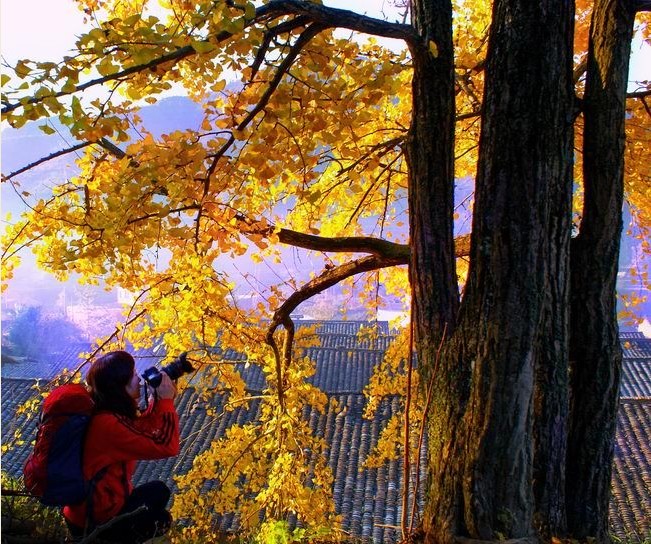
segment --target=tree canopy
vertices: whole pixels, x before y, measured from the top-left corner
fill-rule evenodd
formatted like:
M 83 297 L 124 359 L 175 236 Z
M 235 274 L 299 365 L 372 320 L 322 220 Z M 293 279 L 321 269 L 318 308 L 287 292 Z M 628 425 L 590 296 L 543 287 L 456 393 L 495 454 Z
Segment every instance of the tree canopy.
M 26 214 L 10 222 L 3 235 L 3 279 L 10 279 L 23 248 L 32 248 L 40 265 L 62 279 L 75 272 L 86 282 L 119 286 L 137 295 L 106 347 L 160 343 L 172 354 L 194 346 L 203 365 L 206 394 L 217 384 L 230 395 L 231 407 L 248 400 L 241 377 L 208 348 L 218 344 L 237 350 L 262 367 L 270 380 L 261 426 L 236 427 L 197 460 L 194 469 L 180 481 L 177 510 L 195 518 L 190 534 L 210 529 L 209 513 L 240 510 L 244 525 L 254 525 L 262 508 L 279 520 L 290 510 L 310 526 L 329 525 L 335 517 L 328 499 L 331 476 L 325 466 L 316 467 L 314 479 L 300 462 L 302 448 L 324 449 L 297 415 L 306 403 L 323 406 L 328 399 L 306 383 L 312 363 L 295 357 L 293 347 L 310 339 L 296 338 L 290 314 L 306 299 L 342 281 L 364 274 L 363 303 L 381 305 L 380 291 L 410 303 L 408 264 L 412 266 L 411 284 L 417 296 L 444 277 L 446 295 L 437 300 L 431 335 L 418 328 L 416 337 L 431 336 L 430 351 L 452 333 L 460 299 L 457 282 L 464 286 L 473 255 L 469 230 L 460 230 L 452 243 L 452 222 L 470 202 L 453 202 L 453 181 L 478 177 L 480 135 L 485 126 L 488 50 L 503 15 L 489 2 L 453 2 L 446 20 L 426 2 L 414 2 L 412 24 L 385 21 L 303 0 L 256 2 L 166 0 L 155 6 L 145 1 L 77 0 L 89 23 L 70 55 L 47 63 L 23 60 L 3 72 L 2 119 L 15 129 L 35 121 L 47 135 L 64 126 L 77 143 L 42 160 L 79 152 L 78 172 L 68 179 L 48 180 L 52 192 L 36 197 L 20 184 L 21 174 L 38 167 L 41 161 L 2 176 L 24 199 Z M 625 196 L 645 251 L 649 251 L 651 120 L 649 82 L 639 82 L 626 98 Z M 572 196 L 575 230 L 579 231 L 584 209 L 583 156 L 584 111 L 592 3 L 579 1 L 566 34 L 573 47 L 573 109 L 566 111 L 567 125 L 575 126 Z M 314 270 L 309 281 L 284 276 L 276 285 L 258 286 L 249 272 L 239 278 L 224 261 L 242 256 L 281 268 L 287 245 L 326 255 L 323 270 Z M 178 90 L 199 104 L 204 115 L 200 127 L 155 136 L 141 120 L 138 109 Z M 420 394 L 419 409 L 429 404 L 427 385 L 404 375 L 389 385 L 378 378 L 371 395 Z M 429 164 L 446 185 L 427 203 L 413 201 L 418 164 Z M 435 238 L 446 229 L 441 248 L 453 243 L 452 254 L 414 265 L 423 255 L 413 243 L 416 236 Z M 417 126 L 425 112 L 437 112 L 442 147 L 415 146 L 429 137 L 433 125 Z M 649 40 L 648 3 L 630 2 L 639 35 Z M 243 278 L 261 295 L 257 306 L 247 308 L 233 292 Z M 395 373 L 400 360 L 409 359 L 409 340 L 383 366 L 387 374 Z M 223 484 L 207 498 L 198 495 L 199 483 L 212 478 Z M 520 118 L 501 119 L 524 138 L 534 138 Z M 427 269 L 436 271 L 417 288 L 413 275 Z M 432 80 L 450 93 L 427 94 Z M 402 40 L 404 48 L 388 48 L 382 38 Z M 469 523 L 466 530 L 476 536 L 485 530 Z M 497 219 L 484 216 L 486 230 Z M 490 175 L 491 166 L 484 162 L 482 175 Z M 535 242 L 522 233 L 522 245 Z M 425 323 L 422 307 L 415 321 Z

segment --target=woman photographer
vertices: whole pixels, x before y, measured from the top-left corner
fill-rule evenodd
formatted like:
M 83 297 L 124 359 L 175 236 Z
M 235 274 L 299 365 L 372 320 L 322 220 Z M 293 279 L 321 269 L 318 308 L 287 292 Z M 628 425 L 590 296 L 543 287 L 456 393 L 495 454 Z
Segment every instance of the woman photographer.
M 125 351 L 115 351 L 105 355 L 95 361 L 87 374 L 87 380 L 95 405 L 95 411 L 88 428 L 84 449 L 83 465 L 84 477 L 92 481 L 92 489 L 86 502 L 64 507 L 63 513 L 72 536 L 76 538 L 89 534 L 98 526 L 106 524 L 97 537 L 103 541 L 113 541 L 123 543 L 139 543 L 166 532 L 171 524 L 171 516 L 165 508 L 170 496 L 170 489 L 161 481 L 155 481 L 133 488 L 131 481 L 137 460 L 156 459 L 177 455 L 179 451 L 179 421 L 173 402 L 176 392 L 174 382 L 163 371 L 160 385 L 155 389 L 157 399 L 143 415 L 137 411 L 141 388 L 133 357 Z

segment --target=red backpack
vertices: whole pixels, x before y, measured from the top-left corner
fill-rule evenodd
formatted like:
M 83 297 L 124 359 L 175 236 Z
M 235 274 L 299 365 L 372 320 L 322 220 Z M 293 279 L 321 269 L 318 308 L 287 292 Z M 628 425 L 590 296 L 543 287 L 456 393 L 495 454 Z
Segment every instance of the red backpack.
M 91 482 L 83 478 L 82 462 L 84 441 L 93 410 L 93 400 L 85 387 L 79 384 L 68 384 L 56 387 L 44 401 L 34 449 L 27 459 L 24 468 L 24 479 L 27 490 L 39 498 L 43 504 L 51 506 L 64 506 L 78 503 L 88 498 L 91 486 Z

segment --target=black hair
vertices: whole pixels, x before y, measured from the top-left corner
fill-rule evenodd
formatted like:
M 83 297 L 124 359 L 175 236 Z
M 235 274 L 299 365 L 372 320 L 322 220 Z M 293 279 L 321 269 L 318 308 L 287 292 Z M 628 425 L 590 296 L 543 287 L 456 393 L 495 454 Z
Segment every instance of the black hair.
M 130 396 L 126 390 L 135 370 L 135 361 L 129 353 L 124 351 L 115 351 L 106 354 L 95 361 L 88 372 L 86 380 L 91 389 L 96 411 L 105 410 L 134 419 L 138 416 L 138 409 L 136 401 Z

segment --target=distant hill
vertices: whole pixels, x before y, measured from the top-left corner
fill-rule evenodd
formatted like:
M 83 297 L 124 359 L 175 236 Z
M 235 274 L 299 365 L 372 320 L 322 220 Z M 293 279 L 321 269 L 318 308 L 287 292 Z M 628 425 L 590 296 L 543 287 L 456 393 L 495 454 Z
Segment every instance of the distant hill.
M 75 143 L 70 136 L 66 128 L 61 126 L 58 122 L 52 122 L 52 126 L 60 132 L 60 136 L 55 135 L 49 136 L 45 134 L 38 128 L 43 121 L 29 123 L 19 129 L 6 128 L 2 130 L 2 147 L 1 152 L 2 172 L 6 174 L 61 149 L 69 147 Z M 168 97 L 152 105 L 148 105 L 139 110 L 144 125 L 156 137 L 176 130 L 187 129 L 198 129 L 202 121 L 202 109 L 188 97 Z M 49 165 L 42 165 L 39 169 L 47 169 Z M 65 162 L 71 162 L 68 157 Z

